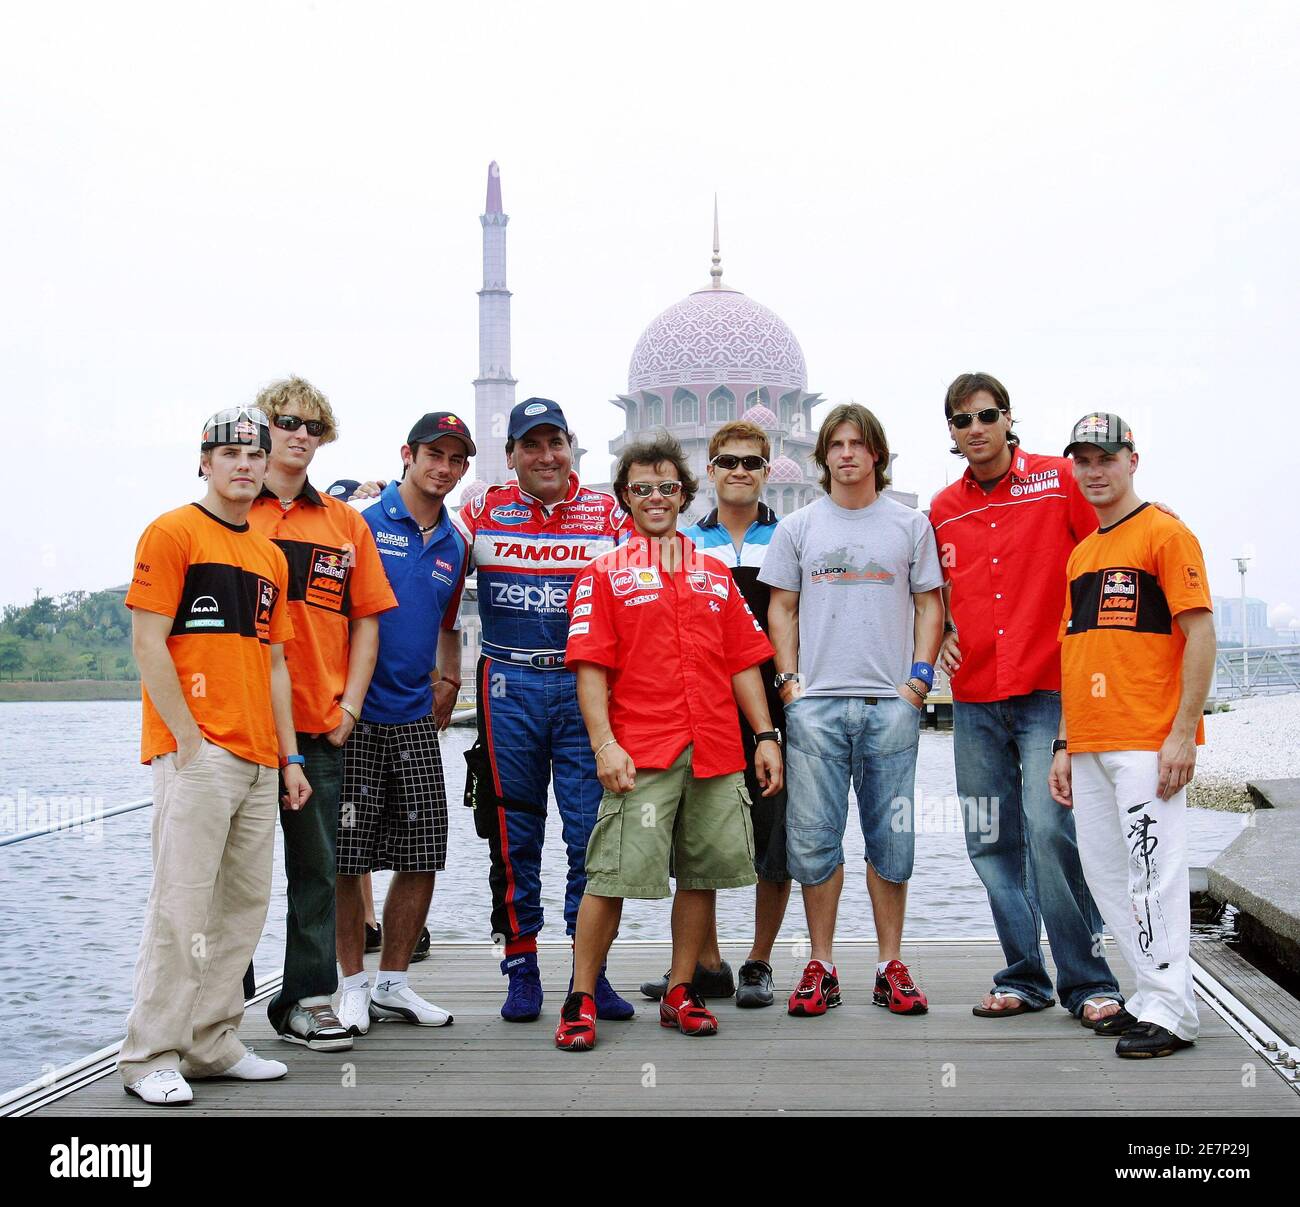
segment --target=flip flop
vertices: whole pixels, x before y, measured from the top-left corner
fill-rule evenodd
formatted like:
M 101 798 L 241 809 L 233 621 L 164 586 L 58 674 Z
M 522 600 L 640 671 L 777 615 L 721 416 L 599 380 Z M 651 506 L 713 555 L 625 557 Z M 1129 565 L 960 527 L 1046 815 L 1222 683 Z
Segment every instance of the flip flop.
M 1100 1009 L 1107 1005 L 1114 1004 L 1119 1006 L 1121 1013 L 1124 1008 L 1123 1003 L 1119 1002 L 1114 998 L 1107 997 L 1103 998 L 1089 998 L 1082 1005 L 1079 1020 L 1082 1026 L 1093 1031 L 1098 1024 L 1113 1016 L 1109 1015 L 1091 1019 L 1087 1018 L 1085 1012 L 1088 1005 Z
M 979 1005 L 972 1008 L 972 1014 L 977 1017 L 986 1018 L 994 1018 L 1018 1016 L 1023 1014 L 1037 1012 L 1040 1008 L 1031 1006 L 1021 998 L 1014 994 L 991 991 L 991 995 L 1000 1001 L 1005 1000 L 1013 1001 L 1020 1004 L 999 1009 L 992 1009 Z

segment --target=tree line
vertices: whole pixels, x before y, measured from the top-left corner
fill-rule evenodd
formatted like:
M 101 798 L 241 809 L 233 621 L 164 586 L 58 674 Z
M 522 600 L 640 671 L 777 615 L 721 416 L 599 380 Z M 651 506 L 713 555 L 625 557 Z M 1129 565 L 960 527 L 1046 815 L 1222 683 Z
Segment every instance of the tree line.
M 131 619 L 122 594 L 109 590 L 95 592 L 73 591 L 58 595 L 43 595 L 38 587 L 33 602 L 27 605 L 5 605 L 0 616 L 0 678 L 47 680 L 75 678 L 132 680 L 139 676 L 131 651 Z

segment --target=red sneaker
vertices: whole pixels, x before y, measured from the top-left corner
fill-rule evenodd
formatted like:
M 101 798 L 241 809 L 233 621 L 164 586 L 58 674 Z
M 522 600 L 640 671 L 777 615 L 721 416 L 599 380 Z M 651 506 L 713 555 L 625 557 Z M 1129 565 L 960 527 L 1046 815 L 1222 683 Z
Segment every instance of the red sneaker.
M 841 1005 L 840 987 L 837 976 L 826 968 L 820 960 L 811 960 L 807 965 L 799 983 L 789 999 L 788 1014 L 796 1016 L 812 1016 L 825 1014 L 827 1010 Z
M 907 967 L 900 961 L 896 959 L 888 962 L 883 972 L 877 972 L 872 1002 L 877 1006 L 886 1007 L 894 1014 L 922 1014 L 928 1012 L 928 1002 L 926 996 L 914 983 Z
M 689 1036 L 712 1035 L 718 1032 L 718 1020 L 707 1008 L 703 1000 L 688 983 L 681 983 L 670 989 L 660 1002 L 660 1026 L 668 1028 L 675 1028 Z
M 594 998 L 589 994 L 574 992 L 568 995 L 561 1009 L 560 1020 L 555 1033 L 555 1043 L 557 1048 L 570 1051 L 583 1051 L 592 1049 L 596 1042 L 596 1008 Z

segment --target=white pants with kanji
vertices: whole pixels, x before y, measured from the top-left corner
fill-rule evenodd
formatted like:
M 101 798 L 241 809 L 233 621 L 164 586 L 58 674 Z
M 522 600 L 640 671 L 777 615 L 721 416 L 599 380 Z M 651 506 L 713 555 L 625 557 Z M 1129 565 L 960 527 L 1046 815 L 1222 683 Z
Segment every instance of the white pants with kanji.
M 1136 978 L 1136 991 L 1125 1007 L 1139 1021 L 1155 1023 L 1185 1040 L 1195 1040 L 1199 1025 L 1194 993 L 1190 953 L 1190 906 L 1186 822 L 1186 789 L 1166 801 L 1157 798 L 1158 756 L 1156 752 L 1120 751 L 1071 755 L 1072 791 L 1079 855 L 1088 886 L 1115 943 Z

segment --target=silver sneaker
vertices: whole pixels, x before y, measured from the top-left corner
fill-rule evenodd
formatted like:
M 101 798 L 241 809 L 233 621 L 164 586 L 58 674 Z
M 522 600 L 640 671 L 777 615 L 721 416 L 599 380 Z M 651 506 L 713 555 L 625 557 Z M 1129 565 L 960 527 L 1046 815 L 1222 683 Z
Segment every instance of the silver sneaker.
M 317 1051 L 341 1051 L 351 1049 L 353 1045 L 352 1034 L 345 1028 L 328 1001 L 309 1005 L 299 1001 L 293 1008 L 279 1036 L 283 1041 L 304 1046 Z

